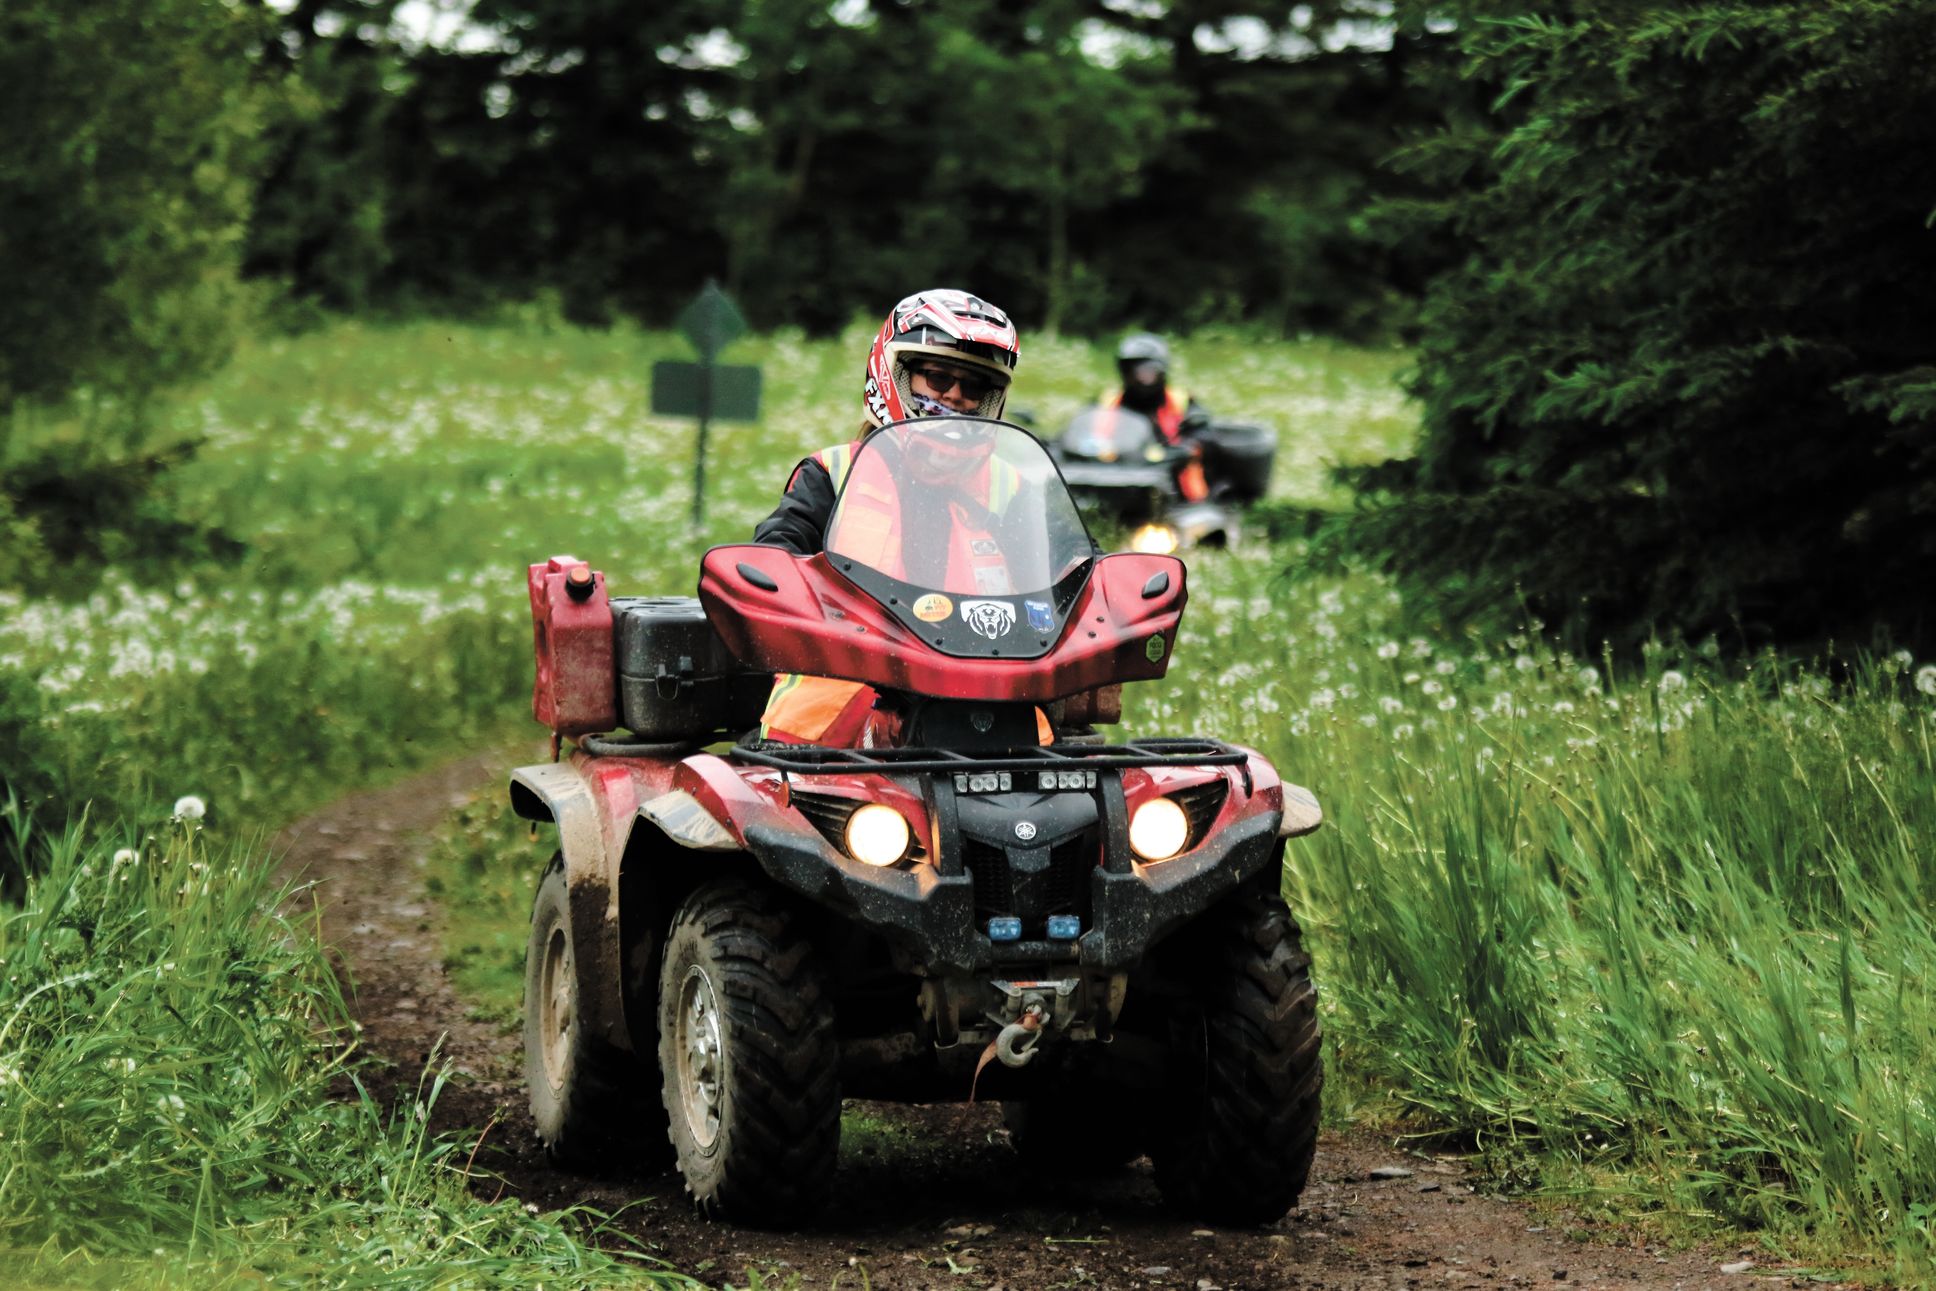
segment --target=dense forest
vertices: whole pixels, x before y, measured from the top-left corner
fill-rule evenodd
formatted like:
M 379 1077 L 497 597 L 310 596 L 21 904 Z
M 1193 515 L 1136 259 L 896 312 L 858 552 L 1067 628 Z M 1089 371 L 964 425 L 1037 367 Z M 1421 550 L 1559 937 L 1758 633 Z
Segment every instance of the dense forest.
M 1379 164 L 1406 131 L 1435 121 L 1438 108 L 1409 72 L 1449 54 L 1449 37 L 1393 26 L 1384 6 L 1356 0 L 1281 8 L 1199 0 L 1175 5 L 969 0 L 950 4 L 686 1 L 642 7 L 609 0 L 481 0 L 448 48 L 404 43 L 398 1 L 303 0 L 278 21 L 263 57 L 300 87 L 305 108 L 280 124 L 249 240 L 246 268 L 334 308 L 385 300 L 454 302 L 545 287 L 557 291 L 568 316 L 598 321 L 616 311 L 662 320 L 708 275 L 743 297 L 755 324 L 833 328 L 929 279 L 965 280 L 1034 324 L 1085 331 L 1136 318 L 1167 326 L 1241 317 L 1284 329 L 1366 329 L 1391 321 L 1393 298 L 1418 285 L 1431 257 L 1419 246 L 1379 238 L 1360 218 L 1371 199 L 1412 187 Z
M 706 278 L 724 281 L 755 326 L 831 331 L 924 283 L 972 284 L 1033 329 L 1092 336 L 1131 326 L 1399 338 L 1414 346 L 1423 431 L 1417 456 L 1359 476 L 1361 514 L 1324 526 L 1336 545 L 1405 579 L 1420 610 L 1455 621 L 1528 614 L 1586 648 L 1674 632 L 1739 644 L 1930 636 L 1923 571 L 1936 551 L 1936 321 L 1921 285 L 1933 264 L 1936 11 L 1907 1 L 1478 4 L 1343 0 L 1276 8 L 1217 0 L 622 2 L 618 0 L 309 0 L 253 6 L 185 0 L 69 6 L 25 0 L 0 15 L 0 77 L 13 125 L 0 149 L 0 265 L 12 288 L 0 313 L 0 524 L 22 551 L 109 559 L 163 547 L 219 554 L 223 537 L 146 507 L 146 483 L 193 446 L 154 442 L 144 415 L 152 392 L 218 362 L 243 325 L 303 326 L 334 314 L 462 314 L 535 298 L 574 323 L 666 322 Z M 79 403 L 88 432 L 55 453 L 19 431 L 28 412 Z

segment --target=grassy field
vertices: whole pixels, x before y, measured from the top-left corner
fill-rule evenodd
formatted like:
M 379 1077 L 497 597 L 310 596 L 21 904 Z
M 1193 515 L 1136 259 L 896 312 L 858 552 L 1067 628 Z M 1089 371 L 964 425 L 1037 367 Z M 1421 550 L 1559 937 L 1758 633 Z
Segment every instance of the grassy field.
M 352 1267 L 363 1242 L 386 1242 L 394 1267 L 436 1267 L 481 1283 L 617 1277 L 564 1226 L 468 1202 L 436 1146 L 364 1103 L 323 1098 L 342 1070 L 342 1002 L 303 933 L 270 917 L 250 834 L 337 790 L 385 778 L 464 745 L 530 733 L 523 565 L 562 550 L 593 560 L 622 592 L 688 592 L 699 549 L 746 536 L 798 456 L 852 432 L 866 331 L 821 344 L 786 335 L 749 340 L 725 357 L 766 369 L 765 422 L 715 428 L 704 534 L 687 530 L 692 427 L 647 415 L 650 362 L 685 354 L 664 334 L 563 330 L 534 319 L 494 326 L 354 327 L 253 345 L 169 414 L 206 447 L 172 482 L 180 509 L 247 540 L 248 560 L 143 586 L 113 573 L 82 603 L 0 600 L 0 728 L 26 732 L 21 765 L 94 813 L 18 911 L 1 916 L 0 1241 L 54 1282 L 63 1249 L 123 1261 L 164 1283 L 191 1267 L 302 1277 Z M 1926 1074 L 1936 1062 L 1926 841 L 1936 826 L 1936 665 L 1906 658 L 1722 661 L 1698 645 L 1663 647 L 1627 667 L 1555 653 L 1533 625 L 1497 641 L 1450 636 L 1416 620 L 1376 578 L 1304 571 L 1301 545 L 1257 542 L 1191 558 L 1192 602 L 1170 681 L 1130 693 L 1129 730 L 1211 733 L 1257 745 L 1325 802 L 1331 824 L 1293 849 L 1289 889 L 1312 934 L 1337 1078 L 1329 1114 L 1455 1137 L 1485 1150 L 1504 1184 L 1538 1186 L 1687 1235 L 1720 1224 L 1758 1232 L 1773 1252 L 1915 1280 L 1935 1267 L 1936 1136 Z M 1274 496 L 1303 506 L 1341 505 L 1326 468 L 1402 452 L 1413 424 L 1391 381 L 1404 355 L 1207 334 L 1181 346 L 1181 377 L 1220 413 L 1276 424 L 1283 443 Z M 487 809 L 453 832 L 442 881 L 477 895 L 452 955 L 476 991 L 504 1001 L 534 877 Z M 1107 382 L 1107 351 L 1072 342 L 1028 341 L 1013 403 L 1052 430 Z M 209 803 L 199 829 L 172 818 L 187 793 Z M 210 885 L 196 864 L 245 880 Z

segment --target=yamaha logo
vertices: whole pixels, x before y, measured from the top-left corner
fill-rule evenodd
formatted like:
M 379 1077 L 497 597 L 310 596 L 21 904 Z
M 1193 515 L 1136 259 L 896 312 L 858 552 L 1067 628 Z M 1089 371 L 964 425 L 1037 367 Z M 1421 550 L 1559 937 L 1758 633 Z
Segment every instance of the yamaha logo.
M 1035 823 L 1028 821 L 1020 821 L 1015 825 L 1014 830 L 1016 837 L 1023 841 L 1029 841 L 1034 839 L 1038 832 Z

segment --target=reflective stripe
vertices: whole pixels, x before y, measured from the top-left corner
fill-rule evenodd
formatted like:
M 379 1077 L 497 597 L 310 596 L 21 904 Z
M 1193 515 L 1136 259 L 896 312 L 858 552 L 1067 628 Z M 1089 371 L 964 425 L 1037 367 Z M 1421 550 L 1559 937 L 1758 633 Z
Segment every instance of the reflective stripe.
M 760 738 L 795 742 L 818 743 L 827 741 L 831 731 L 835 742 L 843 743 L 858 734 L 859 722 L 871 708 L 875 692 L 864 684 L 847 680 L 787 673 L 777 679 L 760 724 Z
M 855 447 L 855 442 L 821 449 L 810 456 L 812 460 L 817 461 L 827 471 L 836 494 L 840 490 L 852 463 Z
M 770 722 L 785 707 L 785 698 L 806 679 L 800 674 L 789 673 L 779 675 L 769 696 L 768 704 L 760 722 L 759 733 L 761 738 L 770 738 Z
M 1003 515 L 1008 505 L 1019 493 L 1021 485 L 1021 474 L 1018 468 L 1005 461 L 995 460 L 990 463 L 988 510 L 996 516 Z

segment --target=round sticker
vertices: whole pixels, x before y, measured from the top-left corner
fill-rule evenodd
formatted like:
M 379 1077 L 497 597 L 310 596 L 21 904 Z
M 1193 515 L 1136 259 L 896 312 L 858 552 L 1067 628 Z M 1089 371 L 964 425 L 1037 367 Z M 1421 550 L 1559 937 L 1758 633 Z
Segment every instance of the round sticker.
M 1166 645 L 1164 637 L 1160 634 L 1154 634 L 1147 639 L 1145 649 L 1146 657 L 1152 662 L 1160 661 L 1164 656 Z
M 913 603 L 912 610 L 917 619 L 927 622 L 937 622 L 949 618 L 953 611 L 953 604 L 949 597 L 936 593 L 930 593 L 922 596 Z

